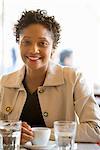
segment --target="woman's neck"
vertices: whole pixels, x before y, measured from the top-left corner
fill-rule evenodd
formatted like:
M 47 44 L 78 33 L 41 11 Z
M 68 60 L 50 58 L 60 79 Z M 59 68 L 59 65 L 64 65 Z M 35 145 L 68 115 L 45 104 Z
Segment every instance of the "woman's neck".
M 42 69 L 44 68 L 36 70 L 27 69 L 26 67 L 26 72 L 25 81 L 26 85 L 30 92 L 35 92 L 33 91 L 37 90 L 38 87 L 42 85 L 43 85 L 45 78 L 47 70 L 48 69 Z

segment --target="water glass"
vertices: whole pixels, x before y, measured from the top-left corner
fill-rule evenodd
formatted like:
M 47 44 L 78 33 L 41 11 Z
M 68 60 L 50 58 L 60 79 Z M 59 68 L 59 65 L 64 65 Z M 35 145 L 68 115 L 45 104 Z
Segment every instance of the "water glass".
M 9 120 L 11 121 L 6 120 L 8 121 L 4 120 L 0 120 L 0 150 L 20 150 L 20 143 L 21 129 L 21 121 L 15 121 Z
M 73 150 L 74 148 L 74 144 L 76 132 L 76 127 L 77 123 L 73 121 L 55 121 L 54 124 L 54 132 L 55 136 L 56 144 L 59 150 Z

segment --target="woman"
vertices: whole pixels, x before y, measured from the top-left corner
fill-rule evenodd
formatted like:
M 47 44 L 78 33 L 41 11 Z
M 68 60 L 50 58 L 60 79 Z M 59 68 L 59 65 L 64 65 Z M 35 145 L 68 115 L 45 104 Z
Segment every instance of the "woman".
M 86 84 L 81 73 L 79 73 L 76 69 L 67 67 L 63 67 L 63 69 L 60 65 L 54 64 L 51 60 L 52 56 L 59 42 L 60 36 L 60 26 L 55 19 L 54 16 L 48 16 L 46 11 L 40 10 L 34 11 L 27 11 L 23 12 L 21 17 L 15 26 L 15 31 L 16 41 L 18 42 L 20 49 L 20 53 L 23 61 L 25 65 L 18 71 L 8 75 L 2 77 L 0 83 L 0 103 L 1 111 L 4 115 L 3 116 L 9 119 L 18 119 L 22 120 L 22 130 L 21 143 L 23 144 L 28 141 L 35 137 L 32 132 L 31 127 L 36 126 L 46 126 L 52 128 L 54 120 L 75 120 L 75 116 L 77 115 L 79 119 L 79 123 L 77 129 L 76 141 L 85 142 L 96 142 L 100 140 L 100 110 L 94 99 L 93 95 L 86 85 Z

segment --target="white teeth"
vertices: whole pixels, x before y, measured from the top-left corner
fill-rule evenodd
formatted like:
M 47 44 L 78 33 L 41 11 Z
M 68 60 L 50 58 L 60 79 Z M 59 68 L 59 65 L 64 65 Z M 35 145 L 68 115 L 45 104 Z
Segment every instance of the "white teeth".
M 30 60 L 38 60 L 40 58 L 34 57 L 30 57 L 32 56 L 28 57 Z

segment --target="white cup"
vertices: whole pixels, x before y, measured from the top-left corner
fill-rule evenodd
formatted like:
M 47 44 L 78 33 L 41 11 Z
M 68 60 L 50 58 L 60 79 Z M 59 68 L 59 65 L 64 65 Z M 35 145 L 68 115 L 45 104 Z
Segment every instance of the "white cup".
M 34 139 L 32 140 L 32 144 L 37 145 L 43 145 L 44 146 L 48 144 L 50 138 L 51 130 L 50 128 L 44 127 L 33 127 L 32 130 L 34 134 Z

